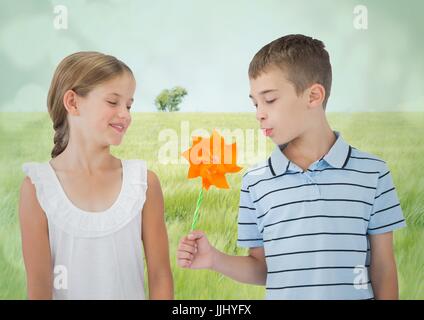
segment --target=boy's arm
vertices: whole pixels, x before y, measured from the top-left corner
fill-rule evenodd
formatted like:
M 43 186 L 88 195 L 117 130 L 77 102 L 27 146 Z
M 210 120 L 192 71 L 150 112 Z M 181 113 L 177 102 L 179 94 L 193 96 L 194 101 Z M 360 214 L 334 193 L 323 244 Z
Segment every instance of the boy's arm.
M 200 269 L 210 269 L 216 271 L 237 281 L 250 284 L 261 285 L 265 285 L 266 280 L 267 270 L 264 251 L 263 247 L 249 248 L 249 256 L 231 256 L 219 251 L 210 244 L 205 234 L 200 231 L 195 231 L 187 236 L 182 238 L 179 245 L 177 255 L 178 265 L 183 268 Z
M 397 272 L 395 259 L 393 251 L 393 232 L 388 232 L 382 234 L 370 235 L 371 255 L 370 273 L 372 286 L 375 299 L 380 300 L 385 299 L 394 300 L 398 299 L 398 291 Z
M 264 248 L 262 247 L 257 247 L 255 248 L 249 248 L 249 256 L 231 256 L 217 250 L 212 268 L 212 269 L 229 277 L 237 281 L 250 284 L 259 285 L 265 285 L 267 273 L 267 269 L 265 261 Z

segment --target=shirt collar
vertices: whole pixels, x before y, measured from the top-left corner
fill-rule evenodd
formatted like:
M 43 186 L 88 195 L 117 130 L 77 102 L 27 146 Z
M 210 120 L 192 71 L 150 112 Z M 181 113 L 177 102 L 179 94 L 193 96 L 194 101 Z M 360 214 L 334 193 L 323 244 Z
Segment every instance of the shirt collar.
M 350 157 L 352 147 L 346 143 L 339 132 L 333 131 L 336 136 L 336 141 L 325 156 L 321 159 L 326 161 L 329 165 L 335 168 L 344 168 L 346 165 Z M 281 146 L 276 146 L 271 155 L 268 159 L 268 164 L 270 168 L 271 172 L 273 176 L 283 174 L 288 171 L 290 166 L 291 162 L 284 154 L 282 151 L 287 145 L 283 145 Z

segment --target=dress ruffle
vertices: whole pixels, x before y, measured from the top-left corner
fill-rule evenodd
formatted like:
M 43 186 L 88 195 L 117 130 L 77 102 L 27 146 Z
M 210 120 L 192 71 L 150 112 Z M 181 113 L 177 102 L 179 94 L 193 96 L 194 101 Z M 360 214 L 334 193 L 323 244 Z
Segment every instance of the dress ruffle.
M 125 226 L 133 219 L 140 214 L 146 198 L 147 182 L 147 169 L 145 161 L 141 160 L 122 160 L 123 172 L 123 182 L 120 193 L 114 204 L 109 208 L 101 212 L 90 212 L 77 208 L 67 197 L 53 169 L 49 163 L 40 163 L 32 162 L 23 164 L 22 169 L 35 185 L 37 198 L 47 217 L 48 221 L 64 231 L 76 237 L 92 238 L 95 237 L 102 237 L 115 232 Z

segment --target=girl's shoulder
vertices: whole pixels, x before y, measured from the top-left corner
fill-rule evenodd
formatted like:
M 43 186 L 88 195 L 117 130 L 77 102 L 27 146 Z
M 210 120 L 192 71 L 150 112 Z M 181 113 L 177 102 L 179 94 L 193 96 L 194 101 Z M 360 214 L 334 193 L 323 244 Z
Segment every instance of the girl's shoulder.
M 141 159 L 128 159 L 126 160 L 121 160 L 125 172 L 127 177 L 134 183 L 140 183 L 149 186 L 150 191 L 154 192 L 161 190 L 161 186 L 159 178 L 157 174 L 153 170 L 149 169 L 146 161 Z
M 44 223 L 46 220 L 44 203 L 45 203 L 42 191 L 45 187 L 44 181 L 46 181 L 47 169 L 47 163 L 31 162 L 27 162 L 22 165 L 22 170 L 24 171 L 25 175 L 21 184 L 19 207 L 21 221 L 27 220 L 34 224 L 36 220 Z
M 48 179 L 48 173 L 49 167 L 48 169 L 49 164 L 48 162 L 44 163 L 36 162 L 28 162 L 22 164 L 22 170 L 26 175 L 25 179 L 24 177 L 24 183 L 26 180 L 26 182 L 30 181 L 35 185 L 41 184 L 44 180 Z
M 29 176 L 25 176 L 22 182 L 20 187 L 19 208 L 21 209 L 26 207 L 30 207 L 32 210 L 40 208 L 40 205 L 38 199 L 37 200 L 36 188 L 34 184 Z M 24 204 L 28 204 L 29 205 L 24 205 Z
M 147 184 L 148 177 L 150 170 L 147 169 L 147 163 L 145 160 L 139 159 L 121 159 L 123 171 L 125 176 L 133 183 L 136 183 Z

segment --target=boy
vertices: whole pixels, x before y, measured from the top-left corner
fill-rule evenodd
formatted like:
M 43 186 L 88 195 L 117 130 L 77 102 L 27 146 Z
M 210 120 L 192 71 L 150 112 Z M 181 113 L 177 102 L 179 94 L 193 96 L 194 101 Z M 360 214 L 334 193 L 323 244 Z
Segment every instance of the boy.
M 178 265 L 185 268 L 209 268 L 241 282 L 266 286 L 266 299 L 398 299 L 397 274 L 392 242 L 392 230 L 405 226 L 405 222 L 389 170 L 385 162 L 372 155 L 360 151 L 347 144 L 339 133 L 332 131 L 326 119 L 325 108 L 330 94 L 332 75 L 329 56 L 321 41 L 302 35 L 288 35 L 269 43 L 255 55 L 249 66 L 250 96 L 256 108 L 256 117 L 265 133 L 277 146 L 267 161 L 248 171 L 243 177 L 241 190 L 238 229 L 238 246 L 250 248 L 248 256 L 229 256 L 212 247 L 203 232 L 195 231 L 181 239 L 177 253 Z

